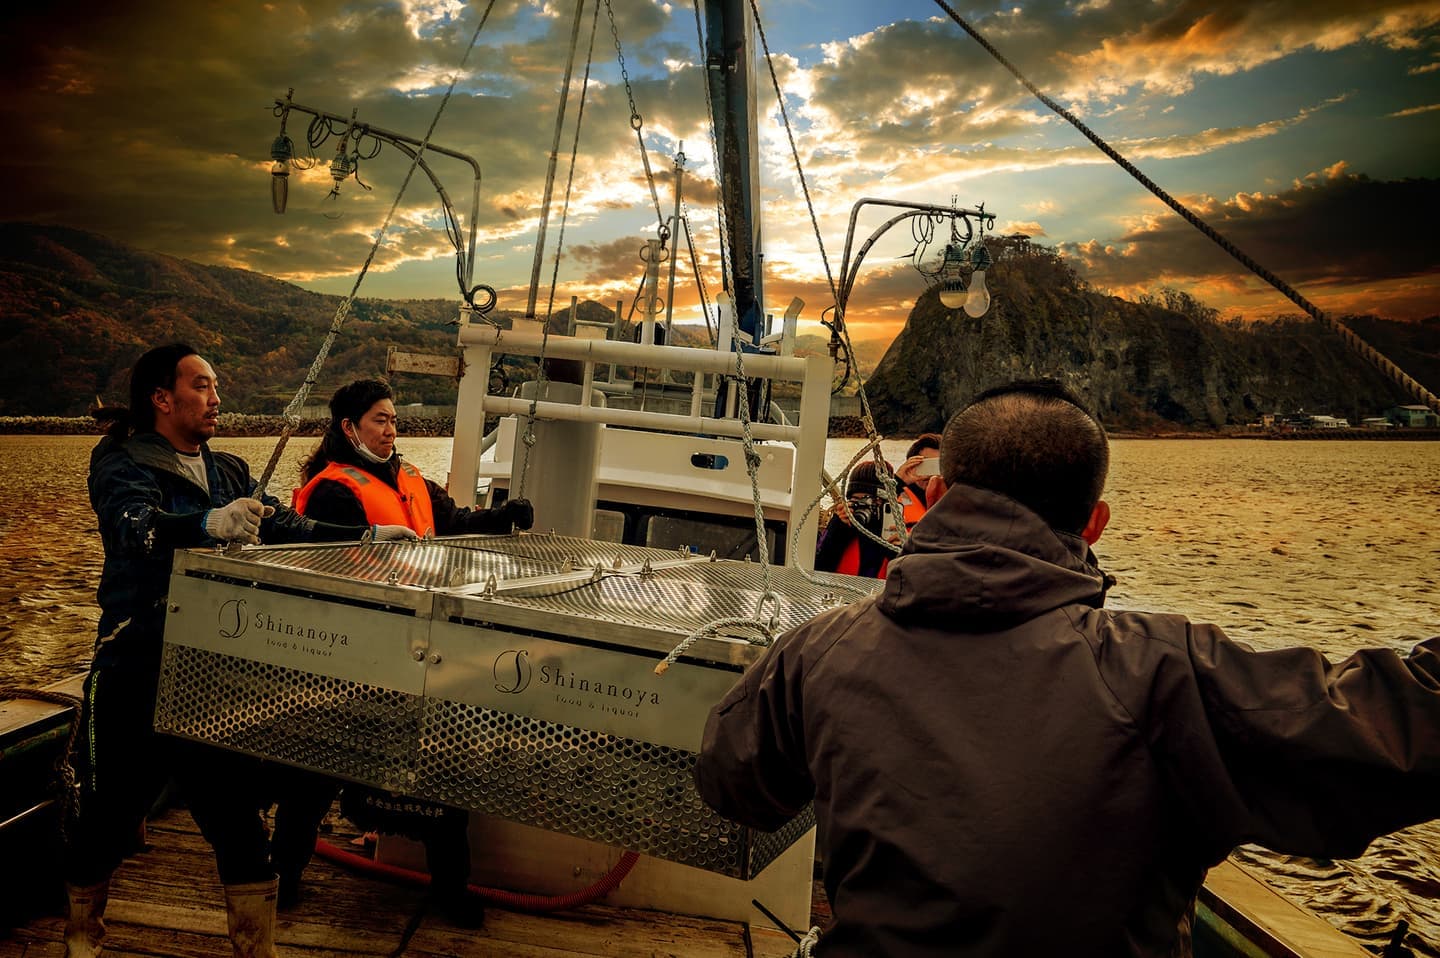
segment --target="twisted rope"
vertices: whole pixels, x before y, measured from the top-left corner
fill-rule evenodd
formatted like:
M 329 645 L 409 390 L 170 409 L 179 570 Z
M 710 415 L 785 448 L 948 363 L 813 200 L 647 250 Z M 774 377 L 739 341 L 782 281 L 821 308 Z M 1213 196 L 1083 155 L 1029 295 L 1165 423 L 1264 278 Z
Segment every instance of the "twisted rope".
M 56 774 L 62 787 L 62 821 L 68 823 L 74 819 L 79 800 L 79 783 L 73 762 L 74 749 L 79 730 L 83 701 L 79 696 L 43 689 L 6 685 L 0 687 L 0 700 L 15 699 L 27 699 L 70 707 L 72 711 L 69 722 L 69 727 L 61 755 L 56 764 Z

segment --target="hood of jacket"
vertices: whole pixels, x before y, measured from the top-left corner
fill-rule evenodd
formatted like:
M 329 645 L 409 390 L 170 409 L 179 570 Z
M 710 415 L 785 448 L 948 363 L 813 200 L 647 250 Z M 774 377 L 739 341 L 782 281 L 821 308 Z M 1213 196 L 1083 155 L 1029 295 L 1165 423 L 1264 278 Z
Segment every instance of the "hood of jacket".
M 911 621 L 933 622 L 963 616 L 967 631 L 993 631 L 1013 627 L 1054 609 L 1078 603 L 1100 608 L 1111 579 L 1099 569 L 1087 543 L 1081 537 L 1052 529 L 1041 517 L 1012 498 L 981 488 L 957 484 L 920 519 L 901 555 L 891 563 L 879 606 L 888 617 L 902 624 Z

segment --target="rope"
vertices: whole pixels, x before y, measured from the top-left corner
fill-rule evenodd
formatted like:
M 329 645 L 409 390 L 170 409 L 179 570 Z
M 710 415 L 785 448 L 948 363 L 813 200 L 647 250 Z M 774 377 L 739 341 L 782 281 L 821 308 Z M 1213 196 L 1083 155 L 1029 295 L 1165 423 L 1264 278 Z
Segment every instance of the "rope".
M 834 301 L 839 304 L 840 297 L 828 259 L 813 202 L 802 166 L 778 77 L 760 16 L 756 0 L 749 1 L 776 95 L 783 123 L 821 258 Z M 879 437 L 870 414 L 868 400 L 857 372 L 857 390 L 861 399 L 867 436 L 870 441 L 865 448 L 873 449 L 877 472 L 881 476 L 882 498 L 894 515 L 903 516 L 903 509 L 899 506 L 897 489 L 879 448 Z M 886 541 L 862 526 L 855 526 L 856 532 L 898 554 L 901 546 Z M 847 355 L 847 368 L 857 368 L 847 330 L 842 326 L 843 342 Z M 824 495 L 823 491 L 802 516 L 801 525 Z M 902 545 L 908 538 L 908 531 L 901 520 L 899 526 Z M 844 475 L 847 488 L 849 471 L 860 456 L 856 455 L 846 467 Z M 791 549 L 791 565 L 800 568 Z
M 74 750 L 79 731 L 83 702 L 79 696 L 37 688 L 4 685 L 0 687 L 0 700 L 15 699 L 29 699 L 72 708 L 67 735 L 60 758 L 56 761 L 56 773 L 61 785 L 62 803 L 62 821 L 68 824 L 74 820 L 79 801 L 79 782 L 73 762 Z
M 735 348 L 739 416 L 742 428 L 742 447 L 751 488 L 756 532 L 756 545 L 761 571 L 762 591 L 752 618 L 723 618 L 704 624 L 680 642 L 654 669 L 655 675 L 661 675 L 700 638 L 721 628 L 732 628 L 751 631 L 755 635 L 746 639 L 753 645 L 767 646 L 774 642 L 781 606 L 780 596 L 773 589 L 770 571 L 769 551 L 758 481 L 759 456 L 754 447 L 754 440 L 750 429 L 751 419 L 746 375 L 743 360 L 743 350 Z M 763 618 L 767 604 L 774 602 L 769 618 Z
M 780 86 L 757 5 L 756 0 L 750 0 L 754 20 L 765 54 L 766 61 L 775 91 L 782 119 L 809 214 L 813 230 L 822 260 L 833 299 L 838 302 L 838 293 L 829 262 L 806 178 L 804 174 L 785 104 L 785 99 Z
M 524 318 L 533 319 L 544 255 L 543 256 L 558 158 L 568 97 L 572 84 L 573 67 L 582 20 L 584 0 L 579 0 L 576 7 L 562 84 L 560 88 L 552 144 L 548 157 L 544 188 L 540 207 L 535 250 Z
M 812 926 L 806 934 L 800 941 L 795 952 L 792 954 L 792 958 L 813 958 L 814 950 L 818 944 L 822 930 L 817 926 Z
M 717 344 L 717 332 L 710 316 L 708 290 L 696 253 L 688 213 L 682 212 L 681 220 L 696 282 L 710 345 L 713 349 Z
M 1074 115 L 1041 91 L 1029 80 L 983 36 L 967 22 L 944 0 L 935 0 L 938 6 L 1022 84 L 1031 93 L 1050 109 L 1067 121 L 1098 148 L 1175 212 L 1253 273 L 1266 282 L 1314 319 L 1332 328 L 1353 349 L 1372 363 L 1393 382 L 1408 390 L 1440 414 L 1440 399 L 1367 343 L 1346 325 L 1326 314 L 1292 287 L 1241 250 L 1182 203 L 1166 192 Z
M 414 156 L 392 204 L 375 236 L 369 252 L 357 276 L 350 292 L 337 308 L 326 336 L 303 382 L 283 413 L 284 426 L 273 452 L 251 494 L 254 499 L 263 497 L 289 438 L 300 421 L 299 412 L 315 383 L 336 338 L 347 317 L 360 287 L 380 247 L 412 177 L 424 153 L 493 8 L 495 0 L 490 0 L 459 65 Z
M 553 313 L 553 308 L 558 282 L 558 272 L 561 261 L 565 232 L 568 221 L 568 211 L 572 196 L 573 181 L 578 157 L 578 149 L 593 57 L 594 40 L 597 31 L 599 7 L 594 8 L 590 38 L 577 113 L 575 130 L 559 229 L 546 314 L 547 328 Z
M 530 462 L 530 453 L 536 441 L 534 426 L 537 416 L 538 405 L 546 380 L 545 362 L 553 308 L 558 282 L 558 272 L 562 258 L 565 230 L 568 223 L 568 212 L 571 200 L 584 112 L 593 57 L 593 48 L 598 25 L 599 5 L 594 8 L 590 38 L 581 89 L 560 225 L 558 234 L 545 320 L 542 329 L 542 341 L 540 353 L 537 359 L 537 376 L 529 409 L 526 416 L 526 428 L 521 438 L 523 446 L 520 478 L 515 497 L 523 500 Z

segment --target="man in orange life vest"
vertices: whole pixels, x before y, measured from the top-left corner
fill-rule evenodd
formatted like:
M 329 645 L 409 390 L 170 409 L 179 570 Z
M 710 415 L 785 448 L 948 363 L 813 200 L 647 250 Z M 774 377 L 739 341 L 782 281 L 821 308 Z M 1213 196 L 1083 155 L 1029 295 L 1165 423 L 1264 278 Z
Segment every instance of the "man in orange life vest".
M 440 486 L 426 479 L 395 450 L 397 418 L 390 386 L 381 380 L 358 380 L 338 389 L 330 401 L 332 419 L 322 439 L 301 468 L 306 484 L 295 493 L 295 510 L 305 516 L 330 521 L 391 523 L 407 526 L 419 535 L 504 534 L 533 525 L 533 509 L 526 499 L 512 499 L 493 509 L 460 508 Z M 431 879 L 431 897 L 447 917 L 456 924 L 473 927 L 483 923 L 483 906 L 467 894 L 469 870 L 468 815 L 463 811 L 349 785 L 340 803 L 347 817 L 366 829 L 404 834 L 425 844 Z M 303 773 L 281 775 L 271 856 L 280 879 L 280 907 L 293 907 L 300 899 L 300 876 L 313 852 L 318 826 L 333 802 L 340 783 Z M 407 815 L 397 807 L 424 806 L 419 815 Z

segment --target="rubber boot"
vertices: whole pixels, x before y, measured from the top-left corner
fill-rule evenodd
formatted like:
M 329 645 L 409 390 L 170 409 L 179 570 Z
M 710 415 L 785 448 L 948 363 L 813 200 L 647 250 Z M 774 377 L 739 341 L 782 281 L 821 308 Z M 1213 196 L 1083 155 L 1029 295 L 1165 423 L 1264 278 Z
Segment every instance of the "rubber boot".
M 102 954 L 102 941 L 105 931 L 103 916 L 108 898 L 108 879 L 85 888 L 66 884 L 68 904 L 65 932 L 65 958 L 94 958 Z
M 224 886 L 227 911 L 228 927 L 234 958 L 277 958 L 274 942 L 278 878 L 273 878 L 267 881 Z

